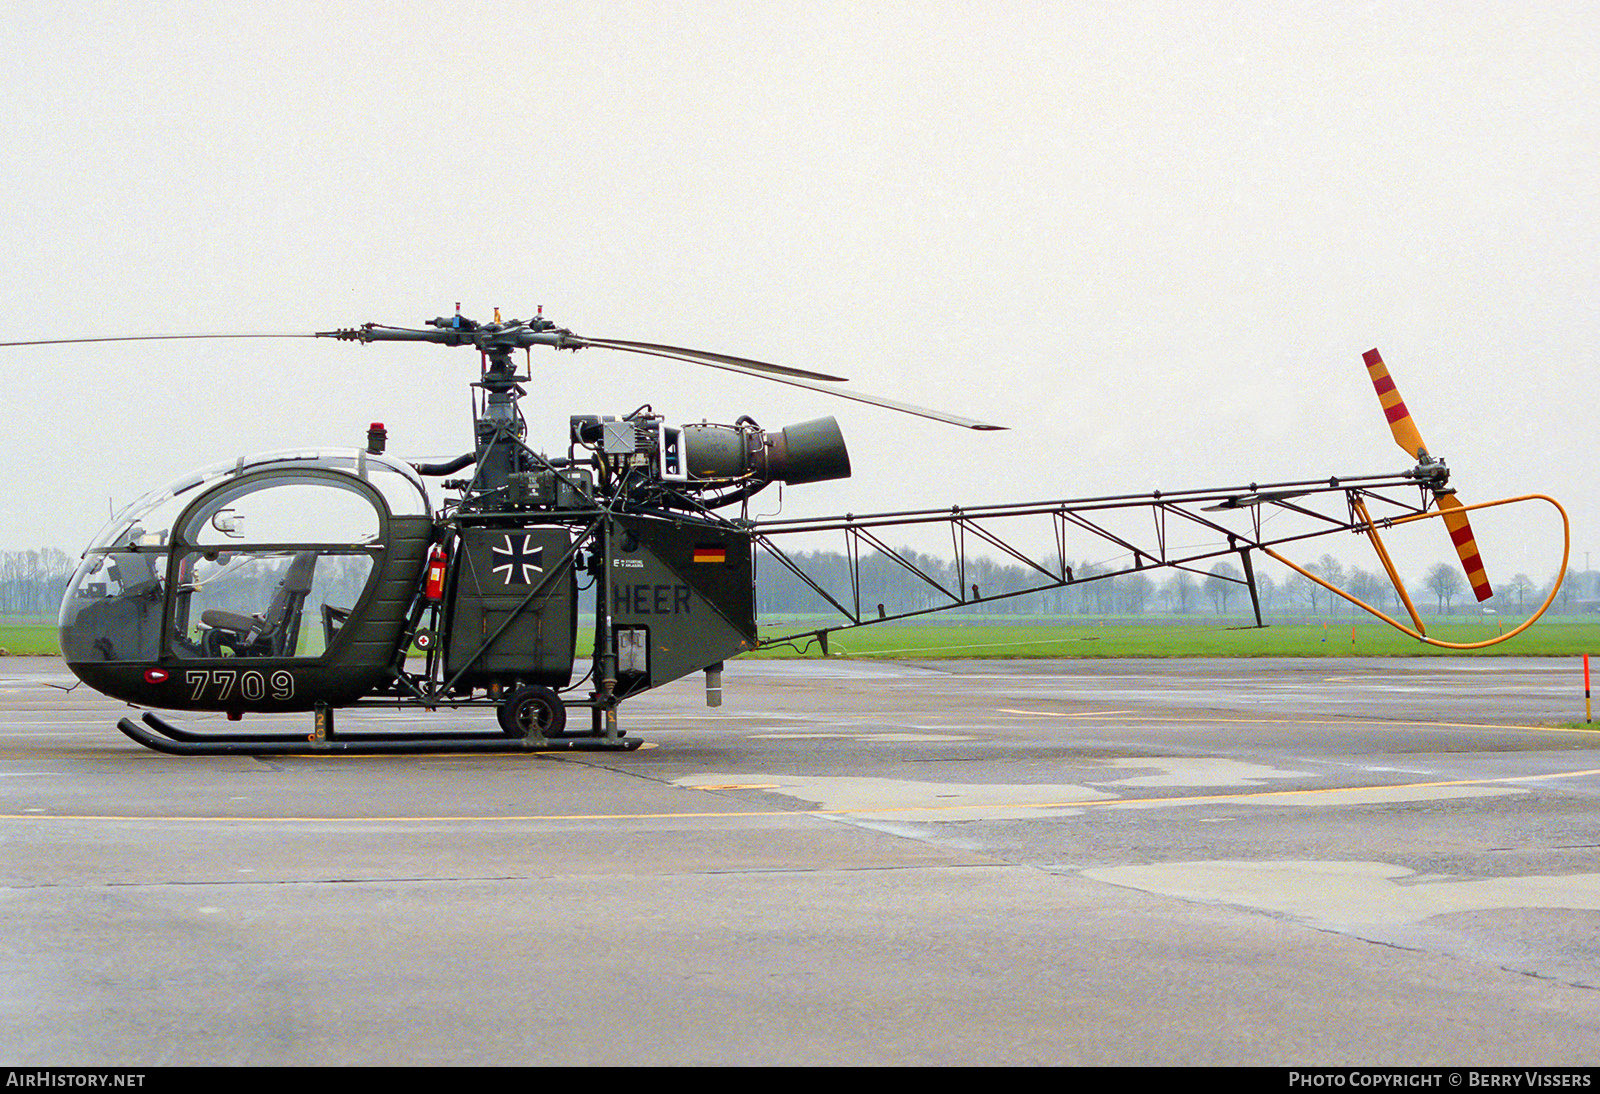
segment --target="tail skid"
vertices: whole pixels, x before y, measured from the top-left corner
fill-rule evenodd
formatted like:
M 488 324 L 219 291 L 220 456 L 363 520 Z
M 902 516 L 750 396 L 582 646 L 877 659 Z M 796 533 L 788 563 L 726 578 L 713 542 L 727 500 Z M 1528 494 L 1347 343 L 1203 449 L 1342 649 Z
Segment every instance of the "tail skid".
M 1267 547 L 1261 547 L 1264 553 L 1304 577 L 1407 635 L 1435 647 L 1460 650 L 1483 649 L 1510 640 L 1529 628 L 1546 612 L 1559 592 L 1570 558 L 1570 518 L 1560 503 L 1547 495 L 1530 494 L 1467 506 L 1456 505 L 1421 514 L 1391 519 L 1382 522 L 1388 527 L 1434 518 L 1444 518 L 1448 524 L 1453 517 L 1464 521 L 1464 512 L 1533 501 L 1545 501 L 1556 509 L 1563 521 L 1563 551 L 1560 566 L 1550 592 L 1542 604 L 1529 618 L 1512 630 L 1494 638 L 1472 643 L 1453 643 L 1427 636 L 1424 625 L 1388 555 L 1375 524 L 1358 499 L 1354 504 L 1365 525 L 1376 551 L 1397 593 L 1407 608 L 1415 628 L 1409 627 Z

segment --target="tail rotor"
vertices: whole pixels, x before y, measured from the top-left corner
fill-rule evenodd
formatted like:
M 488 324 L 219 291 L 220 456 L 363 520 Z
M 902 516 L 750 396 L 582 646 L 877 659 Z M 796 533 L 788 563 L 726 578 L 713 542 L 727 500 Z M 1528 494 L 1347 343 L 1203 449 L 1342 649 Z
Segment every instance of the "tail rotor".
M 1415 473 L 1419 481 L 1431 489 L 1468 581 L 1479 603 L 1493 595 L 1463 503 L 1447 485 L 1449 472 L 1443 460 L 1432 457 L 1377 349 L 1371 349 L 1362 356 L 1396 442 L 1412 458 L 1419 460 Z

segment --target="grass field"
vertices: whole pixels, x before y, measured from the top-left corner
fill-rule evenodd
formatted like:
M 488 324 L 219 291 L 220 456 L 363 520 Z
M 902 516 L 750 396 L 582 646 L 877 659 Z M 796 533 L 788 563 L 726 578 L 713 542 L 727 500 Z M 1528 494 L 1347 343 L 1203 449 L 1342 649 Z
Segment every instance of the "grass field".
M 1600 652 L 1600 620 L 1592 617 L 1544 620 L 1520 636 L 1486 650 L 1464 653 L 1423 645 L 1381 624 L 1340 622 L 1275 624 L 1263 629 L 1231 627 L 1225 622 L 1137 623 L 1099 620 L 1027 622 L 985 620 L 928 624 L 882 624 L 831 636 L 830 657 L 907 659 L 978 658 L 1144 657 L 1439 656 L 1570 656 Z M 13 656 L 53 655 L 59 653 L 53 624 L 0 624 L 0 648 Z M 1451 642 L 1479 642 L 1515 625 L 1515 621 L 1429 623 L 1429 635 Z M 808 625 L 802 620 L 762 626 L 763 635 L 791 633 Z M 761 658 L 797 657 L 791 648 L 770 648 L 746 656 Z M 580 624 L 580 645 L 587 650 L 589 630 Z M 804 656 L 821 656 L 814 643 Z
M 20 624 L 0 623 L 0 649 L 13 656 L 55 655 L 59 653 L 56 628 L 53 624 Z
M 1274 624 L 1263 629 L 1204 623 L 1133 624 L 1121 622 L 1060 624 L 991 623 L 870 626 L 830 636 L 829 656 L 920 659 L 943 658 L 1410 656 L 1569 656 L 1600 652 L 1600 619 L 1543 621 L 1514 639 L 1482 651 L 1452 651 L 1423 644 L 1379 623 Z M 1495 638 L 1502 624 L 1473 622 L 1429 623 L 1427 634 L 1445 641 L 1465 643 Z M 762 650 L 751 657 L 794 656 L 793 651 Z M 789 633 L 799 628 L 787 626 L 769 633 Z

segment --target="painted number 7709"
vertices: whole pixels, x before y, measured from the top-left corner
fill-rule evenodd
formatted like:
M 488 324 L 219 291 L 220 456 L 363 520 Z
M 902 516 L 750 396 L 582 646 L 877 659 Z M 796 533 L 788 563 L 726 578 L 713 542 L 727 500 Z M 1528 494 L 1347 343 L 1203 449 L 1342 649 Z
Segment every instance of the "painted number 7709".
M 187 671 L 184 679 L 191 688 L 191 701 L 209 700 L 224 703 L 233 697 L 248 702 L 263 700 L 269 696 L 274 700 L 288 700 L 294 695 L 294 681 L 291 673 L 286 670 L 276 670 L 269 675 L 260 671 L 219 669 Z

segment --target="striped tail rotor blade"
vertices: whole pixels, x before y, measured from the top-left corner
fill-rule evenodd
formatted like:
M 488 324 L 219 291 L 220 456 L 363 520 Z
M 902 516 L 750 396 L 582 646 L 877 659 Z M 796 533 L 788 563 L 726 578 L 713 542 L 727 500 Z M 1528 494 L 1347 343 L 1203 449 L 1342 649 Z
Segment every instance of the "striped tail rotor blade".
M 1396 441 L 1409 456 L 1421 460 L 1426 452 L 1424 442 L 1377 349 L 1372 349 L 1362 356 Z
M 1493 595 L 1463 504 L 1453 494 L 1438 494 L 1436 500 L 1469 582 L 1479 603 L 1488 599 Z

